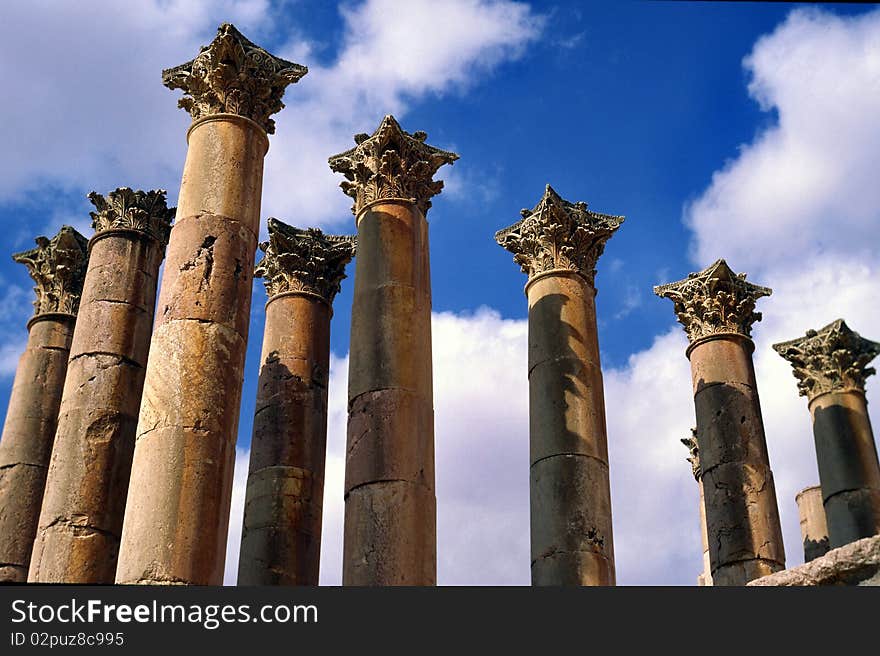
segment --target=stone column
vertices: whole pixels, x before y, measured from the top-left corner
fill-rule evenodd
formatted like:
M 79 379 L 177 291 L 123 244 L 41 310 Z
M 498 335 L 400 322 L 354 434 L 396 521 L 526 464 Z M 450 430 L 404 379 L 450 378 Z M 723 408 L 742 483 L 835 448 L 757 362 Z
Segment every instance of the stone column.
M 183 89 L 187 96 L 179 104 L 193 115 L 175 222 L 167 252 L 140 413 L 116 577 L 118 583 L 169 584 L 220 584 L 223 575 L 232 479 L 252 290 L 254 257 L 258 241 L 263 161 L 274 125 L 270 116 L 284 107 L 280 100 L 286 86 L 304 76 L 306 68 L 277 58 L 247 40 L 231 25 L 223 24 L 213 42 L 192 61 L 162 73 L 165 86 Z
M 713 585 L 739 585 L 784 568 L 784 552 L 774 483 L 769 461 L 752 359 L 754 345 L 750 337 L 752 324 L 762 316 L 754 311 L 756 299 L 771 294 L 770 289 L 746 282 L 744 274 L 735 274 L 722 259 L 683 280 L 654 288 L 655 294 L 674 301 L 676 314 L 691 341 L 686 353 L 691 363 L 699 449 Z
M 705 501 L 699 456 L 699 449 L 696 437 L 696 428 L 692 428 L 690 437 L 681 439 L 682 443 L 689 448 L 690 455 L 687 459 L 691 464 L 693 474 L 699 488 L 699 509 L 703 563 L 703 570 L 697 578 L 698 586 L 704 587 L 713 586 L 709 553 L 708 533 L 706 521 Z
M 145 192 L 122 187 L 103 196 L 93 192 L 88 196 L 98 211 L 91 213 L 95 234 L 89 244 L 89 262 L 71 351 L 40 519 L 28 579 L 34 582 L 106 584 L 114 580 L 139 409 L 156 302 L 157 278 L 175 209 L 166 206 L 164 189 Z
M 804 489 L 796 495 L 795 500 L 798 507 L 801 532 L 804 550 L 804 563 L 808 562 L 823 555 L 829 551 L 829 538 L 821 490 L 821 486 L 813 486 Z
M 353 237 L 324 235 L 320 230 L 301 230 L 269 218 L 269 241 L 259 245 L 265 254 L 254 275 L 263 278 L 269 298 L 266 308 L 266 320 L 244 513 L 238 576 L 238 585 L 318 585 L 319 572 L 327 425 L 327 409 L 332 301 L 339 290 L 345 267 L 354 255 L 355 241 Z
M 812 419 L 819 473 L 831 549 L 880 533 L 880 467 L 865 396 L 865 379 L 876 371 L 866 365 L 880 353 L 880 344 L 863 338 L 839 319 L 818 331 L 811 330 L 802 338 L 774 345 L 774 349 L 792 364 L 801 395 L 807 396 Z
M 28 342 L 17 368 L 0 444 L 0 583 L 26 582 L 38 521 L 68 363 L 68 357 L 88 258 L 86 239 L 70 226 L 64 226 L 52 240 L 39 236 L 36 248 L 13 256 L 14 261 L 26 265 L 36 284 L 35 316 L 28 322 Z
M 431 297 L 427 214 L 433 196 L 440 192 L 444 183 L 431 180 L 441 165 L 453 163 L 459 156 L 427 145 L 425 132 L 406 133 L 392 116 L 385 117 L 373 135 L 355 135 L 356 148 L 330 158 L 331 169 L 344 174 L 343 191 L 354 199 L 358 245 L 350 343 L 348 444 L 346 456 L 343 584 L 376 586 L 436 584 L 436 516 L 434 457 L 431 331 Z
M 531 578 L 533 585 L 615 585 L 615 577 L 605 412 L 595 310 L 595 267 L 607 241 L 625 219 L 588 210 L 585 202 L 567 203 L 547 184 L 544 196 L 532 210 L 523 210 L 521 221 L 495 234 L 496 242 L 514 254 L 514 260 L 529 277 L 525 290 L 528 299 L 529 351 Z

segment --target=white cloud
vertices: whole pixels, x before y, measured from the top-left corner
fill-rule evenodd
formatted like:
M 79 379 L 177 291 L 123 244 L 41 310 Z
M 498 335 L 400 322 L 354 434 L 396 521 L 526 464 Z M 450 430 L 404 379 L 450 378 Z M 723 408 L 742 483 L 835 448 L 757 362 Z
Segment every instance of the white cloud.
M 852 257 L 877 257 L 880 214 L 880 186 L 877 182 L 880 154 L 880 10 L 849 19 L 816 10 L 795 10 L 775 32 L 760 39 L 744 63 L 751 76 L 749 91 L 765 110 L 776 110 L 779 121 L 740 149 L 739 155 L 713 176 L 711 185 L 686 211 L 686 221 L 694 230 L 696 260 L 706 264 L 724 255 L 748 272 L 775 266 L 779 259 L 809 269 L 815 256 L 827 253 Z
M 327 167 L 327 157 L 350 147 L 355 132 L 373 131 L 384 113 L 402 114 L 417 98 L 464 90 L 504 60 L 517 57 L 540 32 L 543 22 L 527 5 L 506 0 L 448 0 L 444 2 L 373 0 L 343 7 L 343 44 L 335 61 L 323 67 L 310 60 L 311 44 L 302 33 L 279 35 L 273 19 L 285 7 L 265 0 L 144 0 L 122 3 L 111 0 L 94 0 L 86 5 L 39 1 L 6 7 L 0 30 L 0 86 L 14 92 L 15 102 L 6 103 L 0 134 L 6 156 L 0 164 L 0 202 L 26 202 L 28 192 L 48 186 L 82 196 L 94 188 L 102 192 L 122 185 L 168 189 L 170 201 L 176 199 L 186 147 L 184 135 L 190 118 L 175 105 L 180 93 L 167 91 L 161 84 L 161 69 L 188 61 L 212 37 L 219 22 L 232 21 L 255 42 L 288 37 L 276 53 L 310 66 L 310 74 L 286 92 L 287 108 L 276 116 L 278 126 L 266 163 L 263 214 L 316 225 L 350 220 L 348 199 L 337 188 L 339 180 Z M 427 128 L 442 143 L 441 126 L 405 126 L 411 130 Z M 67 211 L 85 213 L 88 204 L 84 200 Z M 53 218 L 50 232 L 61 224 Z
M 245 496 L 249 465 L 250 453 L 249 449 L 236 448 L 232 494 L 229 522 L 224 577 L 224 585 L 237 585 L 239 556 Z

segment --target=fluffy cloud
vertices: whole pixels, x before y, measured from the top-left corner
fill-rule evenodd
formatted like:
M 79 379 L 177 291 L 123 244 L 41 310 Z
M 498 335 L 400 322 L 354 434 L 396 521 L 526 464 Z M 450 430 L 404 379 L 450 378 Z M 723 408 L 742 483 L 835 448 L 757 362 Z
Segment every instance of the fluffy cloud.
M 279 9 L 267 0 L 146 0 L 124 3 L 96 0 L 86 6 L 40 1 L 7 7 L 0 28 L 0 85 L 15 92 L 15 102 L 6 103 L 0 134 L 6 152 L 0 167 L 0 203 L 27 203 L 29 192 L 48 187 L 69 193 L 68 200 L 56 196 L 51 211 L 84 215 L 84 193 L 124 185 L 168 189 L 171 200 L 176 196 L 184 157 L 188 116 L 176 107 L 176 96 L 160 85 L 160 70 L 192 59 L 222 21 L 231 21 L 256 42 L 289 40 L 275 51 L 311 67 L 309 76 L 288 90 L 267 161 L 263 213 L 320 224 L 350 219 L 347 199 L 337 190 L 338 179 L 327 168 L 326 157 L 351 146 L 353 133 L 373 130 L 384 113 L 403 114 L 414 99 L 463 89 L 504 60 L 517 57 L 526 43 L 538 36 L 543 23 L 526 5 L 505 0 L 448 0 L 441 4 L 421 0 L 399 3 L 388 0 L 369 0 L 343 9 L 343 45 L 334 61 L 324 67 L 310 62 L 310 43 L 298 34 L 276 34 L 273 16 Z M 61 226 L 53 217 L 48 232 Z M 384 19 L 392 11 L 395 21 Z
M 775 112 L 779 120 L 751 143 L 741 147 L 740 154 L 714 175 L 710 187 L 686 210 L 686 220 L 694 230 L 696 259 L 707 264 L 723 254 L 738 266 L 750 271 L 785 265 L 810 268 L 814 257 L 829 253 L 849 257 L 877 257 L 877 227 L 880 216 L 880 186 L 876 183 L 880 164 L 880 36 L 880 10 L 850 19 L 815 10 L 796 10 L 773 33 L 760 39 L 743 64 L 751 76 L 748 91 L 764 110 Z

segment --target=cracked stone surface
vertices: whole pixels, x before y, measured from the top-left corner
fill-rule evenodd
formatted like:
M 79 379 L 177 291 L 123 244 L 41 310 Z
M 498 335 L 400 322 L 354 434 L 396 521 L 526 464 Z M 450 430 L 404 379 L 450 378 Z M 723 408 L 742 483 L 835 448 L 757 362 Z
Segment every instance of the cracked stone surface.
M 434 585 L 436 581 L 436 505 L 434 487 L 434 442 L 431 347 L 431 301 L 427 222 L 416 204 L 401 201 L 374 204 L 359 215 L 355 284 L 352 317 L 349 380 L 349 416 L 346 460 L 343 585 Z
M 102 229 L 92 238 L 90 255 L 58 420 L 58 425 L 28 580 L 51 583 L 107 584 L 114 580 L 140 404 L 154 315 L 158 273 L 164 255 L 165 241 L 174 209 L 166 207 L 162 190 L 146 194 L 124 188 L 104 197 L 94 193 L 90 196 L 98 209 L 94 223 Z
M 880 536 L 873 536 L 856 541 L 828 552 L 800 566 L 772 574 L 750 582 L 749 586 L 823 586 L 832 585 L 865 586 L 880 586 Z
M 238 577 L 239 585 L 318 585 L 319 575 L 327 425 L 331 303 L 354 251 L 353 239 L 323 235 L 320 231 L 300 231 L 273 219 L 270 223 L 270 242 L 260 246 L 266 253 L 256 272 L 265 279 L 270 298 L 266 308 L 266 319 L 245 502 Z
M 151 343 L 138 425 L 116 577 L 118 583 L 161 584 L 173 583 L 218 584 L 222 582 L 244 363 L 247 342 L 255 254 L 259 234 L 263 160 L 269 143 L 264 131 L 250 122 L 224 113 L 195 121 L 189 133 L 189 145 L 180 190 L 176 222 L 169 242 Z
M 748 581 L 784 568 L 785 558 L 774 482 L 769 460 L 751 354 L 753 346 L 747 337 L 732 335 L 698 342 L 690 351 L 700 464 L 713 585 L 743 585 Z

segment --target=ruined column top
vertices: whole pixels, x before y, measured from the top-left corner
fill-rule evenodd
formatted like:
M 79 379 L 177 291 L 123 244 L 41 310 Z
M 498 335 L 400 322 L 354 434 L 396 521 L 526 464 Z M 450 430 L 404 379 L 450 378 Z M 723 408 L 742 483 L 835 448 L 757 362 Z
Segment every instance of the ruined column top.
M 495 233 L 495 242 L 514 254 L 514 260 L 529 277 L 530 281 L 543 274 L 563 270 L 579 274 L 594 286 L 597 262 L 604 250 L 605 244 L 624 221 L 625 217 L 598 213 L 588 209 L 585 202 L 571 203 L 561 198 L 548 183 L 544 195 L 534 208 L 521 210 L 522 219 L 516 223 Z
M 691 436 L 680 440 L 689 450 L 689 456 L 686 460 L 692 465 L 692 472 L 695 479 L 698 483 L 702 475 L 699 454 L 699 449 L 697 441 L 697 430 L 695 427 L 690 429 L 691 431 Z
M 442 165 L 451 164 L 460 158 L 457 154 L 430 146 L 426 143 L 427 133 L 420 131 L 407 134 L 393 116 L 386 115 L 373 135 L 363 133 L 355 135 L 354 140 L 357 145 L 349 150 L 329 158 L 329 167 L 335 172 L 344 174 L 346 180 L 339 184 L 344 193 L 354 199 L 352 210 L 356 217 L 373 203 L 391 200 L 405 200 L 416 204 L 424 216 L 432 205 L 430 198 L 440 193 L 443 188 L 443 181 L 434 181 L 433 177 Z
M 268 296 L 272 299 L 283 294 L 296 293 L 316 296 L 330 305 L 340 289 L 340 283 L 345 277 L 345 267 L 354 257 L 356 249 L 356 237 L 324 234 L 320 229 L 299 229 L 274 218 L 268 220 L 269 228 L 269 240 L 260 244 L 260 248 L 265 254 L 255 270 L 255 276 L 263 278 Z
M 750 338 L 752 325 L 761 319 L 761 313 L 755 311 L 755 305 L 758 298 L 771 295 L 772 289 L 747 282 L 745 273 L 735 273 L 722 258 L 702 271 L 692 273 L 683 280 L 653 287 L 657 296 L 672 299 L 678 320 L 682 324 L 692 346 L 700 339 L 727 334 L 734 334 Z
M 232 24 L 224 23 L 219 26 L 216 37 L 210 44 L 201 48 L 199 55 L 190 61 L 162 72 L 163 85 L 171 89 L 181 89 L 186 94 L 177 105 L 190 113 L 194 121 L 207 116 L 227 113 L 244 117 L 259 125 L 270 135 L 275 132 L 275 123 L 270 117 L 285 107 L 281 100 L 287 86 L 300 80 L 309 71 L 306 67 L 274 56 L 247 39 Z
M 88 260 L 88 243 L 85 237 L 72 227 L 65 224 L 52 239 L 42 236 L 36 238 L 36 248 L 12 255 L 14 261 L 25 265 L 36 284 L 34 288 L 36 295 L 34 320 L 41 315 L 62 314 L 75 316 L 79 307 Z
M 167 245 L 176 208 L 168 208 L 166 202 L 166 190 L 158 189 L 147 192 L 126 187 L 120 187 L 104 196 L 92 190 L 87 196 L 98 211 L 90 212 L 93 228 L 97 237 L 106 232 L 118 230 L 128 230 L 140 232 L 155 240 L 163 247 Z
M 792 365 L 800 395 L 807 396 L 810 402 L 820 395 L 831 392 L 859 391 L 864 394 L 866 379 L 876 373 L 875 369 L 866 365 L 880 353 L 880 343 L 867 340 L 849 328 L 843 319 L 839 319 L 818 330 L 808 330 L 805 336 L 794 340 L 774 344 L 773 348 Z

